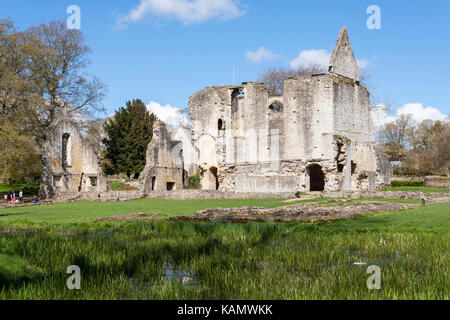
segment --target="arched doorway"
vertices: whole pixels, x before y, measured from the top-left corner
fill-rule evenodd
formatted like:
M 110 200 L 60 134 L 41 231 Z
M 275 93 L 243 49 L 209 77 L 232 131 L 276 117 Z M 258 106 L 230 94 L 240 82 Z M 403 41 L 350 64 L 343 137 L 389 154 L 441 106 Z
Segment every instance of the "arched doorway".
M 309 176 L 310 182 L 310 191 L 324 191 L 325 183 L 325 177 L 321 166 L 317 164 L 312 164 L 308 169 Z

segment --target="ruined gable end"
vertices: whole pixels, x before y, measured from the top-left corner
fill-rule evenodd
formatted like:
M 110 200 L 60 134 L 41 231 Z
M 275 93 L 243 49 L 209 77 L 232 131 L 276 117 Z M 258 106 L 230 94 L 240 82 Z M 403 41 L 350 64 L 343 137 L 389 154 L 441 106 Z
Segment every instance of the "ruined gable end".
M 339 75 L 360 82 L 360 77 L 359 68 L 352 49 L 347 31 L 345 27 L 343 27 L 340 32 L 338 38 L 336 46 L 332 54 L 331 59 L 329 65 L 329 73 Z

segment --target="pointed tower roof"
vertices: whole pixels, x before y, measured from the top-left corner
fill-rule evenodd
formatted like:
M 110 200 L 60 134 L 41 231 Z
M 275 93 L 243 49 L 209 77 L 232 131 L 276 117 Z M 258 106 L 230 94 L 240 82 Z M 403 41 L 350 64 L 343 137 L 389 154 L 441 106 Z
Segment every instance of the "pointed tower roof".
M 346 77 L 352 79 L 356 81 L 360 81 L 360 77 L 359 68 L 352 49 L 346 27 L 343 27 L 340 31 L 334 51 L 333 51 L 329 65 L 329 74 L 335 74 Z

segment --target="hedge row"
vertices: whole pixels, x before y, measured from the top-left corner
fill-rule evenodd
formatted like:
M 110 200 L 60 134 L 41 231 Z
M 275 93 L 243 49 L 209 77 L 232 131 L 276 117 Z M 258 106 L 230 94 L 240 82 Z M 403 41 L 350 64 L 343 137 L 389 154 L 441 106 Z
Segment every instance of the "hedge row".
M 391 182 L 391 186 L 394 187 L 403 187 L 407 186 L 410 187 L 419 187 L 424 186 L 424 181 L 420 180 L 406 180 L 404 181 L 394 180 L 392 181 Z

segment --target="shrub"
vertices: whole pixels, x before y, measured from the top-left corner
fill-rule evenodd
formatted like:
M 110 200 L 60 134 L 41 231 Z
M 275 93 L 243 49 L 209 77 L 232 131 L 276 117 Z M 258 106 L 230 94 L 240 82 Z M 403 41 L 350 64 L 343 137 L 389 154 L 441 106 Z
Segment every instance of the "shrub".
M 200 173 L 197 173 L 189 177 L 188 178 L 188 188 L 196 190 L 201 189 L 201 185 L 200 178 L 201 180 Z
M 136 190 L 136 188 L 130 185 L 123 182 L 112 182 L 112 190 L 115 191 L 129 191 Z
M 420 180 L 408 180 L 404 181 L 395 180 L 391 181 L 391 186 L 394 187 L 420 187 L 424 186 L 424 181 Z

